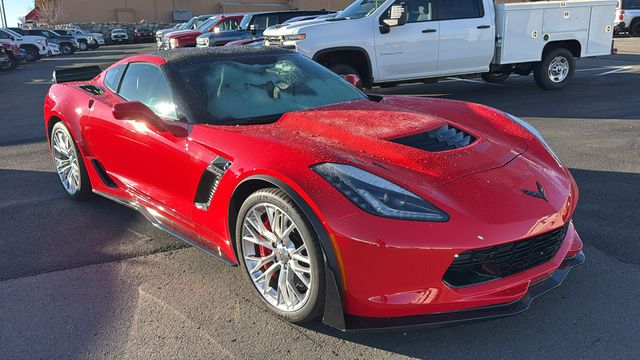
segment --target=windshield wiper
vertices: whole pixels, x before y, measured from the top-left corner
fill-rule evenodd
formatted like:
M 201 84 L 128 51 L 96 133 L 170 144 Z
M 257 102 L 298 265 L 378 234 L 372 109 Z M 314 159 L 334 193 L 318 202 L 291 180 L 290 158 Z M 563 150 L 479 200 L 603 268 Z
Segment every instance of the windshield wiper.
M 269 124 L 275 122 L 281 118 L 285 113 L 281 113 L 279 114 L 268 115 L 255 117 L 240 119 L 232 119 L 222 120 L 222 125 L 248 125 L 265 124 Z

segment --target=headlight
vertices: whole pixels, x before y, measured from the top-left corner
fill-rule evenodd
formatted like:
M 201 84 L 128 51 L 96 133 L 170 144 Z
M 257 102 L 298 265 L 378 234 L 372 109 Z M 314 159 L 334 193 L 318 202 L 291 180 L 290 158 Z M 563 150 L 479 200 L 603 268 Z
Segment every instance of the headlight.
M 287 35 L 283 36 L 283 40 L 286 41 L 292 41 L 303 40 L 306 38 L 306 34 L 297 34 L 295 35 Z
M 513 121 L 517 123 L 523 127 L 527 130 L 541 142 L 558 163 L 560 163 L 560 159 L 558 157 L 545 140 L 537 129 L 536 129 L 530 124 L 522 119 L 508 113 L 503 113 L 506 115 Z
M 323 163 L 312 167 L 312 169 L 326 180 L 358 207 L 367 212 L 379 216 L 397 219 L 423 221 L 445 222 L 449 219 L 448 215 L 425 200 L 405 189 L 387 180 L 353 166 L 341 164 Z
M 170 40 L 170 46 L 172 49 L 178 47 L 179 41 L 177 39 L 173 38 L 171 39 Z

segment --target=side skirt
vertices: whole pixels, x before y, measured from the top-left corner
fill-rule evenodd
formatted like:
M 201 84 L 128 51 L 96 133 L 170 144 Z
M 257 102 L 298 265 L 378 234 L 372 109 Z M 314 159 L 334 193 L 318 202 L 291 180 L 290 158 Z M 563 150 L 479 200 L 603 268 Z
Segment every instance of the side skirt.
M 217 252 L 204 246 L 197 241 L 175 230 L 161 222 L 158 218 L 149 212 L 147 208 L 138 202 L 133 200 L 128 200 L 93 189 L 93 192 L 108 199 L 137 211 L 141 214 L 154 226 L 168 233 L 190 245 L 222 261 L 226 264 L 232 266 L 236 266 L 236 264 L 225 256 L 219 251 Z

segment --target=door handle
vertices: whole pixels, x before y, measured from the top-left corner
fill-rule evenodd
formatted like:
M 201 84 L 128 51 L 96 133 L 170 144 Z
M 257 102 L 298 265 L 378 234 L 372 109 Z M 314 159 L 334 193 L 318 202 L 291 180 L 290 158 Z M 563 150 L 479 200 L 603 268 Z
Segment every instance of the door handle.
M 477 26 L 477 29 L 487 29 L 491 28 L 491 25 L 481 25 Z
M 423 32 L 421 33 L 434 33 L 438 31 L 435 29 L 425 29 L 421 31 Z
M 92 99 L 90 99 L 88 103 L 88 108 L 91 109 L 92 109 L 94 104 L 94 100 Z

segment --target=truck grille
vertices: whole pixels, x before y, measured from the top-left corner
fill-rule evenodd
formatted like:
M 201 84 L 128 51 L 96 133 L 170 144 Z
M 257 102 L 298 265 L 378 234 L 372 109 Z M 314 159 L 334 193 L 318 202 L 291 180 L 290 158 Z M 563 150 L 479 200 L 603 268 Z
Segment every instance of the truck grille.
M 458 287 L 473 285 L 510 276 L 540 265 L 550 260 L 555 256 L 565 237 L 568 227 L 568 223 L 562 227 L 540 235 L 523 240 L 500 245 L 467 251 L 457 255 L 453 262 L 445 274 L 443 280 L 451 286 Z

